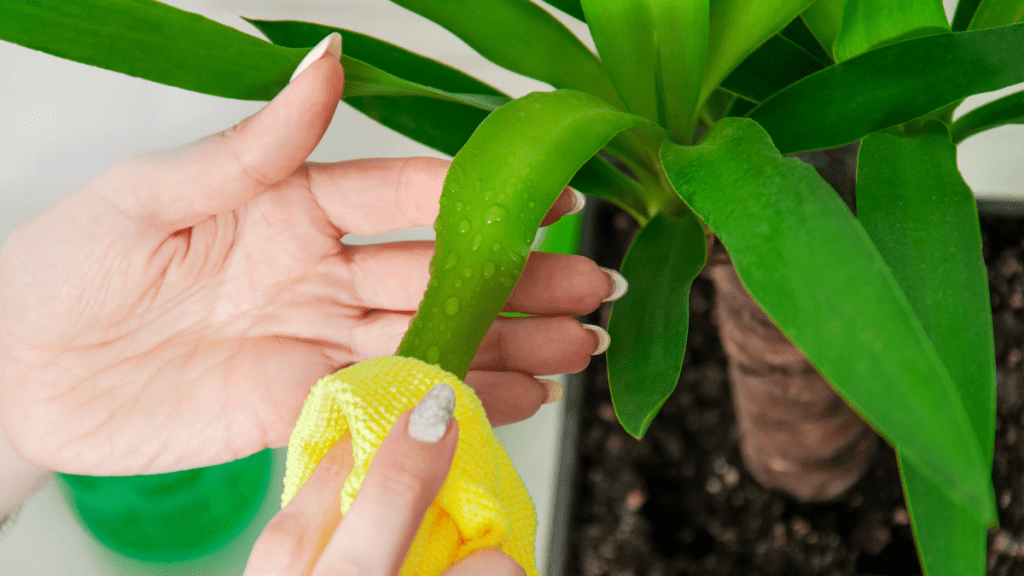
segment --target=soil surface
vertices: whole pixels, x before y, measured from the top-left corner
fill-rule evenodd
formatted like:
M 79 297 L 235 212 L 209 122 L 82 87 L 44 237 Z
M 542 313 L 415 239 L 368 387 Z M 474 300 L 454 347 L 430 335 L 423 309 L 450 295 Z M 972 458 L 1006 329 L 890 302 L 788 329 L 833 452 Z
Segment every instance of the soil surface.
M 712 315 L 712 285 L 702 274 L 691 291 L 689 339 L 680 383 L 641 442 L 632 438 L 617 424 L 609 394 L 604 356 L 596 357 L 588 370 L 581 410 L 577 467 L 566 575 L 694 575 L 735 576 L 868 575 L 899 576 L 921 574 L 893 451 L 883 443 L 871 468 L 838 502 L 804 505 L 760 486 L 743 470 L 723 354 Z M 1002 526 L 990 534 L 989 575 L 1024 575 L 1024 336 L 1024 219 L 983 218 L 983 234 L 992 295 L 998 372 L 998 426 L 993 476 Z M 617 268 L 636 229 L 632 219 L 610 207 L 598 208 L 596 229 L 614 231 L 595 238 L 598 264 Z M 607 304 L 592 321 L 607 325 Z

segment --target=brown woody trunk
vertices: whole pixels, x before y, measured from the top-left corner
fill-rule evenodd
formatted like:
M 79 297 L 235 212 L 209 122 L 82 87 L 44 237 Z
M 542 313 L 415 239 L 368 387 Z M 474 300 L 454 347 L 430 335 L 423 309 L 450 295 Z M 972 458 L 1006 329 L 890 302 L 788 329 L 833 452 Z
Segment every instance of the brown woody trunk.
M 767 487 L 782 490 L 802 501 L 833 499 L 842 494 L 860 478 L 869 466 L 876 449 L 877 437 L 870 427 L 841 399 L 794 345 L 787 339 L 749 295 L 740 282 L 726 255 L 712 260 L 707 269 L 716 289 L 715 311 L 723 347 L 728 358 L 728 369 L 740 440 L 741 454 L 748 469 L 757 480 Z M 852 208 L 856 146 L 813 153 L 801 158 L 813 164 Z

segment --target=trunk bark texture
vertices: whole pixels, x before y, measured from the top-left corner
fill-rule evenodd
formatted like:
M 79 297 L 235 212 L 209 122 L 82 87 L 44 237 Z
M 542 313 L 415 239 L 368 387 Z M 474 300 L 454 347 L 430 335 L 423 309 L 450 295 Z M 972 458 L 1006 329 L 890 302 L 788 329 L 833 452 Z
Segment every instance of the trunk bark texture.
M 764 486 L 783 491 L 802 501 L 827 500 L 837 498 L 860 479 L 872 461 L 878 441 L 875 433 L 835 392 L 803 355 L 781 332 L 747 293 L 724 251 L 720 247 L 709 263 L 708 272 L 716 289 L 715 313 L 724 350 L 728 358 L 728 368 L 743 460 L 751 474 Z M 842 148 L 800 155 L 801 159 L 812 164 L 852 209 L 857 146 L 851 145 Z

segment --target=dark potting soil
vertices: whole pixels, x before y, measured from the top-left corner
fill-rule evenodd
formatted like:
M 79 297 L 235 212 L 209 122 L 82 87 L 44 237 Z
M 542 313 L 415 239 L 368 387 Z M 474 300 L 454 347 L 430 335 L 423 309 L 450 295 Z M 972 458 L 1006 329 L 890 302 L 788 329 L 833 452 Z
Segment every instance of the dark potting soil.
M 837 502 L 805 505 L 760 486 L 743 470 L 723 354 L 712 315 L 712 285 L 703 275 L 693 285 L 690 302 L 690 330 L 683 370 L 677 387 L 643 440 L 637 441 L 620 428 L 612 409 L 603 355 L 594 359 L 585 376 L 566 575 L 691 575 L 728 576 L 874 575 L 897 576 L 921 574 L 893 451 L 883 443 L 868 473 Z M 990 533 L 988 567 L 991 575 L 1024 575 L 1024 323 L 1024 218 L 983 218 L 983 234 L 992 295 L 998 372 L 998 426 L 993 476 L 1002 525 Z M 631 218 L 608 206 L 597 209 L 596 229 L 614 231 L 594 239 L 597 259 L 602 266 L 618 267 L 636 228 Z M 607 325 L 607 304 L 592 321 Z

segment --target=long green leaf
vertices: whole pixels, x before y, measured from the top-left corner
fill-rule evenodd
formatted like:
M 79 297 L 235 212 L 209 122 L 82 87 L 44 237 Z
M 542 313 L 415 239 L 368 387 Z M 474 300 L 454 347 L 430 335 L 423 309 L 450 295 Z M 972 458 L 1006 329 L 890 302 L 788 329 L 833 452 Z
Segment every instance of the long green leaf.
M 823 64 L 812 55 L 789 39 L 776 35 L 769 39 L 752 54 L 721 83 L 721 88 L 756 102 L 761 102 L 780 90 L 807 76 L 824 68 Z
M 393 2 L 433 21 L 449 30 L 486 58 L 509 70 L 547 83 L 557 88 L 569 88 L 591 93 L 618 107 L 621 103 L 600 61 L 576 36 L 544 9 L 528 0 L 451 0 L 440 2 L 433 0 L 392 0 Z
M 969 26 L 969 30 L 979 30 L 1003 26 L 1020 22 L 1024 15 L 1024 0 L 981 0 L 974 14 Z
M 398 77 L 349 56 L 342 55 L 341 61 L 345 71 L 345 81 L 343 97 L 380 96 L 411 96 L 432 98 L 477 108 L 486 111 L 492 111 L 509 101 L 509 97 L 501 96 L 454 93 L 409 81 Z
M 872 132 L 907 122 L 970 95 L 998 89 L 1024 81 L 1024 23 L 988 30 L 947 34 L 909 40 L 875 50 L 808 76 L 764 101 L 748 115 L 768 131 L 777 147 L 785 154 L 834 147 L 855 141 Z
M 244 100 L 269 100 L 287 84 L 292 73 L 309 49 L 294 49 L 277 46 L 201 16 L 153 1 L 145 0 L 5 0 L 0 3 L 0 39 L 74 61 L 205 94 Z
M 714 230 L 728 250 L 745 288 L 851 405 L 888 440 L 915 460 L 956 498 L 966 503 L 983 521 L 994 521 L 996 513 L 987 462 L 949 375 L 900 288 L 864 230 L 830 187 L 806 163 L 782 157 L 762 128 L 748 119 L 726 118 L 715 125 L 700 145 L 683 147 L 667 144 L 662 147 L 663 165 L 673 186 L 696 214 Z
M 885 44 L 891 43 L 896 39 L 903 39 L 949 32 L 949 27 L 941 0 L 901 0 L 897 3 L 890 0 L 846 0 L 841 29 L 833 45 L 833 54 L 837 62 L 842 62 Z
M 431 98 L 462 104 L 489 112 L 510 100 L 507 96 L 490 86 L 448 66 L 377 39 L 344 29 L 297 21 L 266 21 L 246 19 L 276 44 L 289 47 L 312 47 L 321 39 L 334 32 L 341 33 L 345 51 L 341 59 L 346 75 L 344 98 L 375 96 L 403 97 L 407 96 Z
M 969 507 L 952 499 L 933 478 L 922 471 L 919 465 L 897 451 L 899 468 L 917 547 L 924 573 L 929 576 L 982 576 L 986 575 L 987 531 L 985 523 L 981 522 Z
M 692 141 L 707 49 L 708 19 L 709 15 L 708 0 L 673 1 L 669 0 L 583 0 L 582 4 L 595 44 L 619 95 L 630 111 L 667 127 L 675 140 L 683 143 Z
M 955 383 L 986 462 L 991 466 L 995 428 L 995 404 L 996 396 L 994 339 L 986 270 L 983 260 L 977 208 L 974 196 L 956 168 L 956 150 L 944 125 L 934 120 L 915 135 L 875 133 L 864 138 L 859 151 L 857 178 L 857 216 L 893 273 Z M 986 528 L 969 509 L 951 499 L 919 465 L 900 451 L 900 467 L 917 541 L 926 574 L 984 575 L 986 556 Z
M 632 288 L 627 295 L 613 305 L 608 327 L 613 343 L 607 353 L 609 381 L 613 404 L 619 420 L 627 432 L 638 438 L 643 436 L 661 407 L 675 388 L 682 368 L 688 329 L 690 285 L 704 266 L 707 246 L 703 226 L 691 211 L 679 219 L 659 215 L 648 222 L 633 241 L 620 269 Z
M 798 17 L 793 20 L 780 32 L 779 36 L 788 39 L 809 53 L 823 65 L 831 64 L 833 61 L 830 52 L 826 52 L 813 33 L 806 24 L 802 17 Z
M 581 4 L 593 39 L 606 70 L 620 97 L 628 110 L 657 123 L 661 122 L 658 103 L 659 96 L 657 82 L 658 51 L 654 33 L 653 16 L 650 3 L 646 0 L 632 1 L 608 0 L 582 0 Z
M 767 40 L 779 32 L 791 21 L 812 4 L 814 0 L 761 0 L 754 2 L 746 0 L 715 0 L 710 7 L 710 32 L 706 67 L 700 102 L 704 102 L 714 89 L 748 56 Z
M 581 21 L 585 21 L 585 16 L 580 0 L 545 0 L 545 3 L 556 8 L 565 13 Z
M 272 21 L 245 18 L 272 42 L 277 45 L 296 48 L 311 47 L 331 33 L 336 32 L 342 34 L 344 55 L 352 57 L 405 80 L 454 93 L 506 96 L 503 92 L 463 72 L 432 59 L 370 36 L 343 28 L 299 21 Z
M 981 0 L 958 0 L 951 25 L 951 29 L 955 32 L 967 30 Z
M 831 54 L 834 42 L 839 33 L 842 24 L 844 0 L 817 0 L 800 15 L 826 52 Z
M 614 109 L 596 97 L 572 90 L 531 93 L 500 108 L 485 119 L 454 159 L 443 187 L 434 256 L 431 262 L 431 278 L 421 306 L 397 353 L 422 359 L 464 378 L 479 344 L 511 292 L 525 264 L 543 216 L 575 173 L 619 131 L 648 123 L 643 118 Z
M 965 114 L 956 120 L 950 127 L 951 136 L 954 143 L 959 143 L 969 137 L 990 129 L 1009 124 L 1024 124 L 1024 91 L 1013 93 L 981 106 Z
M 658 58 L 657 79 L 662 122 L 677 143 L 691 143 L 694 137 L 699 109 L 703 102 L 701 97 L 702 85 L 709 44 L 709 0 L 646 0 L 652 4 L 655 38 L 658 48 Z

